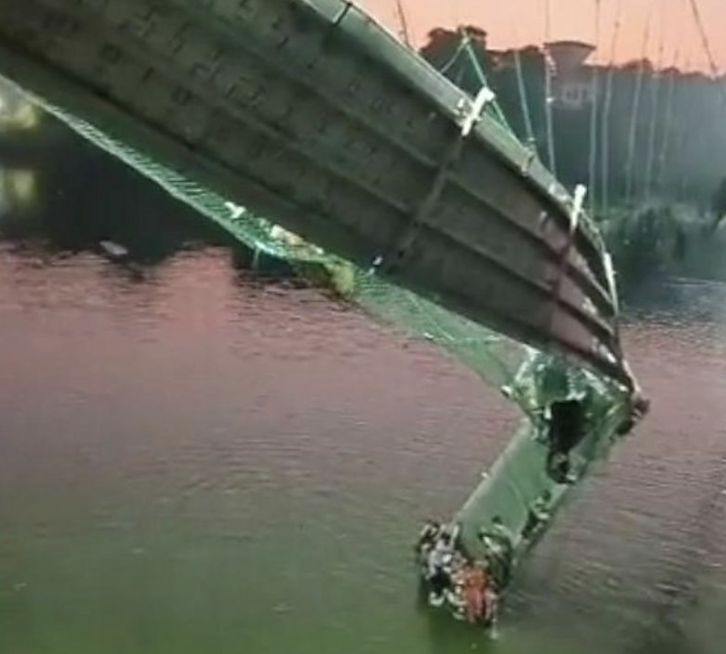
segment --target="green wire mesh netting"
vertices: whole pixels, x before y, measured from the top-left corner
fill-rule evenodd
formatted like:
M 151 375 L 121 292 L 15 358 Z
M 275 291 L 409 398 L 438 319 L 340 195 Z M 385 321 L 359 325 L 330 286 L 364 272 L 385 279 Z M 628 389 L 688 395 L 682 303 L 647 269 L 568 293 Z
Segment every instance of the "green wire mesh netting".
M 362 270 L 342 259 L 306 242 L 268 220 L 230 202 L 224 197 L 143 153 L 110 136 L 105 132 L 65 111 L 38 98 L 34 99 L 85 138 L 130 166 L 165 189 L 169 194 L 195 209 L 254 251 L 289 262 L 303 276 L 312 278 L 315 283 L 329 285 L 342 297 L 362 307 L 376 316 L 401 328 L 411 337 L 425 339 L 443 347 L 476 372 L 483 380 L 498 387 L 510 382 L 526 350 L 517 343 L 397 286 L 387 283 L 370 271 Z M 485 110 L 512 139 L 517 138 L 503 120 L 503 116 L 496 102 L 486 104 Z

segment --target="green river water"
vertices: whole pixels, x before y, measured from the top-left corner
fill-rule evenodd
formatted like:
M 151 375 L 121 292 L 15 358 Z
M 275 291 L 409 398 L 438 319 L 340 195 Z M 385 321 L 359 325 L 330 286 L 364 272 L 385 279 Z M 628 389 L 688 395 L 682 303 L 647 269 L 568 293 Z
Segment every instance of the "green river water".
M 180 254 L 138 275 L 90 254 L 55 256 L 40 248 L 21 250 L 8 241 L 0 247 L 0 654 L 450 654 L 474 651 L 513 654 L 724 654 L 726 639 L 726 287 L 678 280 L 661 285 L 629 317 L 625 332 L 632 363 L 652 401 L 652 414 L 584 489 L 528 563 L 509 600 L 496 642 L 419 607 L 410 548 L 422 518 L 454 512 L 511 433 L 517 414 L 492 390 L 426 344 L 411 344 L 388 329 L 312 291 L 281 284 L 262 284 L 233 269 L 223 248 Z

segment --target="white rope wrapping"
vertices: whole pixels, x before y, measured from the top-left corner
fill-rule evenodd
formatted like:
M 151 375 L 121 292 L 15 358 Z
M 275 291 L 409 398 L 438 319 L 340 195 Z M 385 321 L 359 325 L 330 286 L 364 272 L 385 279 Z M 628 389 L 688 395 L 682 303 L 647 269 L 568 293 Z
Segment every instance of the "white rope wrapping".
M 480 119 L 485 106 L 489 103 L 495 100 L 496 96 L 492 90 L 488 87 L 484 86 L 480 90 L 475 99 L 464 116 L 461 122 L 461 132 L 463 137 L 468 137 L 474 126 Z

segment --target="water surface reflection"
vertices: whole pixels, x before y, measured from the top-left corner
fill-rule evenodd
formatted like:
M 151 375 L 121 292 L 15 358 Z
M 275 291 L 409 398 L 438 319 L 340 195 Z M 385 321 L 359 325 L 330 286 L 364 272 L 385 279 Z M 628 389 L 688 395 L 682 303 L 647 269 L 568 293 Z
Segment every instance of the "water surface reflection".
M 509 605 L 501 640 L 490 646 L 466 630 L 419 611 L 409 558 L 411 537 L 423 515 L 448 513 L 463 500 L 483 465 L 495 457 L 516 417 L 507 405 L 469 374 L 425 345 L 411 344 L 361 315 L 310 290 L 260 283 L 231 269 L 225 249 L 181 253 L 135 280 L 95 254 L 59 258 L 5 247 L 0 250 L 0 359 L 0 498 L 0 632 L 7 652 L 239 652 L 459 652 L 463 651 L 604 653 L 721 652 L 725 591 L 724 560 L 726 465 L 723 334 L 717 311 L 689 311 L 689 306 L 722 306 L 724 287 L 673 283 L 663 293 L 681 299 L 678 321 L 663 318 L 663 305 L 633 315 L 627 329 L 628 349 L 654 404 L 653 414 L 582 494 L 531 561 Z

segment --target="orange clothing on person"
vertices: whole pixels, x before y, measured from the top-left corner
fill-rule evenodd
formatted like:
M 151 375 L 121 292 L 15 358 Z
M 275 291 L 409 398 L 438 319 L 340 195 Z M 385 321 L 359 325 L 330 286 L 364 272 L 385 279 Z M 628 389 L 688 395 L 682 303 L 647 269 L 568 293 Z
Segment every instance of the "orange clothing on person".
M 488 578 L 486 573 L 479 565 L 474 565 L 465 567 L 463 580 L 464 590 L 464 596 L 468 622 L 475 623 L 483 617 L 485 610 L 485 590 L 488 583 Z

